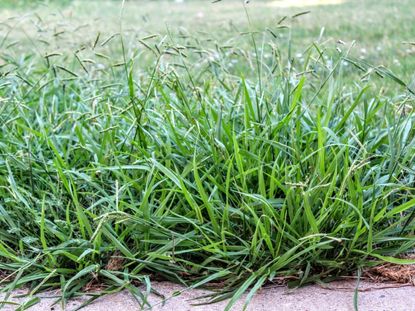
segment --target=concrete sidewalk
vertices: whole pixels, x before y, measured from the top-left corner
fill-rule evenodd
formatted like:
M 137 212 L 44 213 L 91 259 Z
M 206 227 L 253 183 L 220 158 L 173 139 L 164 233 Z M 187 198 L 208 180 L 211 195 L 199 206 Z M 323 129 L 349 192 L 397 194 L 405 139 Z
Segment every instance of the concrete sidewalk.
M 290 290 L 285 287 L 268 287 L 260 290 L 251 302 L 247 310 L 258 311 L 344 311 L 354 310 L 353 302 L 355 282 L 351 281 L 332 282 L 324 287 L 316 285 Z M 366 311 L 408 311 L 415 310 L 415 287 L 392 284 L 378 284 L 362 282 L 359 288 L 358 302 L 359 310 Z M 173 295 L 184 288 L 174 284 L 155 282 L 153 286 L 168 299 L 164 304 L 162 299 L 154 295 L 150 295 L 149 301 L 153 307 L 143 310 L 178 311 L 194 310 L 199 311 L 218 311 L 225 309 L 226 301 L 211 305 L 193 306 L 194 298 L 210 293 L 205 290 L 196 290 L 186 291 L 178 296 Z M 131 311 L 141 310 L 139 305 L 129 293 L 125 291 L 119 293 L 102 297 L 82 309 L 86 311 Z M 58 305 L 52 306 L 54 292 L 41 295 L 41 302 L 27 310 L 36 311 L 58 311 L 63 309 Z M 66 306 L 66 310 L 71 311 L 77 309 L 88 298 L 82 297 L 70 301 Z M 232 310 L 243 310 L 244 299 L 240 299 Z M 1 309 L 7 311 L 16 309 L 18 307 L 9 305 Z M 24 299 L 13 298 L 12 301 L 23 303 Z M 15 291 L 14 296 L 24 293 L 23 291 Z

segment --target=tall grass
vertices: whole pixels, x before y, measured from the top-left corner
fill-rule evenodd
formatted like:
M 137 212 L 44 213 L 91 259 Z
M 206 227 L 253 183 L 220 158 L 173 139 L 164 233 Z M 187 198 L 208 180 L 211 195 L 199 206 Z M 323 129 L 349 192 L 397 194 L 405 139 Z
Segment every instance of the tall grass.
M 96 281 L 109 285 L 105 292 L 128 289 L 144 307 L 147 294 L 136 286 L 145 283 L 151 289 L 151 278 L 161 278 L 193 287 L 220 282 L 221 291 L 212 296 L 212 301 L 231 298 L 228 308 L 247 290 L 247 304 L 256 291 L 267 282 L 291 281 L 292 286 L 332 279 L 381 262 L 411 263 L 398 257 L 414 247 L 413 229 L 415 141 L 413 99 L 404 82 L 384 68 L 373 67 L 351 58 L 346 50 L 328 58 L 318 42 L 311 44 L 299 59 L 280 49 L 276 33 L 287 30 L 279 26 L 260 34 L 254 33 L 237 39 L 255 43 L 255 50 L 238 48 L 234 41 L 224 43 L 199 39 L 191 34 L 168 33 L 164 36 L 148 36 L 132 42 L 123 36 L 99 37 L 75 53 L 41 55 L 28 51 L 24 55 L 7 48 L 1 56 L 8 62 L 3 66 L 0 87 L 0 269 L 10 274 L 0 284 L 6 292 L 29 284 L 31 291 L 23 308 L 38 302 L 35 293 L 50 288 L 61 288 L 63 302 Z M 382 75 L 396 85 L 396 97 L 385 97 L 366 82 L 354 83 L 345 78 L 350 70 Z

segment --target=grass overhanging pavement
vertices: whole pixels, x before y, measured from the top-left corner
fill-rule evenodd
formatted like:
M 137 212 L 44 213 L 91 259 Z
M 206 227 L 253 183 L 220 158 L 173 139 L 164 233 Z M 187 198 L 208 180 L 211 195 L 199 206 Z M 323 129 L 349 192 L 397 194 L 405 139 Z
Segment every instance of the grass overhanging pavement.
M 291 21 L 303 18 L 299 12 L 260 32 L 249 31 L 240 35 L 245 45 L 216 40 L 208 34 L 196 35 L 184 30 L 149 35 L 134 39 L 119 32 L 107 37 L 98 34 L 93 41 L 69 52 L 13 52 L 13 43 L 3 39 L 1 55 L 0 106 L 0 269 L 8 274 L 0 284 L 6 292 L 29 284 L 31 291 L 24 308 L 37 303 L 36 292 L 50 288 L 61 288 L 63 301 L 81 292 L 92 282 L 102 282 L 108 286 L 104 293 L 127 288 L 145 307 L 146 291 L 135 286 L 144 283 L 150 292 L 152 277 L 173 280 L 191 288 L 218 282 L 221 288 L 211 301 L 231 298 L 228 308 L 247 290 L 247 303 L 264 283 L 290 280 L 294 286 L 334 278 L 383 262 L 414 263 L 399 257 L 414 248 L 415 165 L 414 94 L 408 83 L 388 69 L 352 56 L 353 42 L 337 43 L 337 50 L 324 47 L 324 40 L 319 38 L 304 47 L 304 53 L 296 56 L 291 50 Z M 386 95 L 370 81 L 384 77 L 396 92 Z M 351 74 L 363 76 L 363 80 L 348 79 Z

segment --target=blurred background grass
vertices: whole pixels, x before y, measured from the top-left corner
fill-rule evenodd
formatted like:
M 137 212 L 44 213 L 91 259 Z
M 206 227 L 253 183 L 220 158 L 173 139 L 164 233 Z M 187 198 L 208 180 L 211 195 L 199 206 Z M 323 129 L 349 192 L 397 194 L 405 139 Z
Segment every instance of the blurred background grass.
M 243 4 L 239 1 L 226 0 L 216 3 L 210 1 L 190 0 L 174 1 L 126 1 L 122 20 L 124 32 L 136 37 L 143 36 L 154 33 L 165 33 L 169 31 L 196 34 L 203 40 L 203 33 L 208 34 L 209 39 L 214 38 L 219 42 L 241 47 L 250 40 L 244 40 L 244 33 L 249 30 L 258 31 L 257 40 L 261 43 L 261 32 L 267 29 L 276 32 L 282 39 L 288 32 L 278 28 L 278 23 L 283 17 L 306 11 L 311 12 L 293 21 L 291 34 L 294 54 L 300 59 L 305 49 L 316 40 L 333 51 L 337 48 L 343 48 L 337 42 L 356 43 L 350 52 L 353 56 L 367 61 L 376 66 L 383 65 L 391 69 L 408 83 L 412 80 L 415 66 L 415 28 L 413 22 L 415 7 L 412 0 L 391 1 L 387 0 L 344 0 L 315 0 L 275 1 L 253 0 L 247 6 L 252 25 L 249 27 Z M 35 48 L 45 53 L 55 49 L 73 49 L 93 41 L 99 32 L 102 38 L 120 31 L 120 13 L 122 1 L 105 1 L 59 0 L 50 1 L 2 0 L 0 4 L 2 14 L 0 32 L 5 39 L 2 48 L 18 40 L 25 40 L 27 44 L 13 45 L 16 52 L 22 52 L 30 48 Z M 50 42 L 45 46 L 35 44 L 36 40 L 49 41 L 50 34 L 56 38 L 56 42 Z M 353 79 L 358 78 L 352 74 Z

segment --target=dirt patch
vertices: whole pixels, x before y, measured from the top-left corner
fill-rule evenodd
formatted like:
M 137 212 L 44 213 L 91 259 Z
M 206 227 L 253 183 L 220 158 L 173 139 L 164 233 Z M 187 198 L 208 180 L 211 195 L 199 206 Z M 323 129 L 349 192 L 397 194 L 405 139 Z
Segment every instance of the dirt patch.
M 383 264 L 369 269 L 365 271 L 364 276 L 375 282 L 393 282 L 407 284 L 415 285 L 415 265 L 399 265 L 393 264 L 387 263 L 389 264 Z
M 406 284 L 415 285 L 415 264 L 401 264 L 385 263 L 377 266 L 365 269 L 364 273 L 364 277 L 365 277 L 373 282 L 381 283 L 379 282 L 394 282 L 402 284 Z M 402 257 L 402 259 L 410 259 L 415 260 L 415 254 L 409 254 Z

